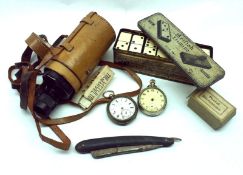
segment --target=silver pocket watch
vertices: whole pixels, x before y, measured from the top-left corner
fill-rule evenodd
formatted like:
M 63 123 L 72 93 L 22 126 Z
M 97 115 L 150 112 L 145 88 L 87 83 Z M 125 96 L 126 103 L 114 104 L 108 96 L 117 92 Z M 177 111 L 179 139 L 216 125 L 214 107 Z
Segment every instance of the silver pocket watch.
M 138 108 L 135 101 L 130 97 L 126 96 L 115 96 L 114 92 L 112 91 L 106 91 L 103 96 L 107 99 L 107 93 L 109 93 L 109 95 L 108 97 L 112 99 L 111 100 L 107 105 L 107 108 L 106 108 L 108 116 L 114 123 L 121 125 L 125 125 L 131 122 L 136 118 L 138 110 Z

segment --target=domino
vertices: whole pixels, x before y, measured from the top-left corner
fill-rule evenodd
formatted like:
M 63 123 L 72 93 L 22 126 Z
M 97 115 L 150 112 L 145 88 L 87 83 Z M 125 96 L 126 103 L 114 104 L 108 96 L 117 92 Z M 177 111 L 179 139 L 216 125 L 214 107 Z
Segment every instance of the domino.
M 124 50 L 128 50 L 129 44 L 129 42 L 122 41 L 118 41 L 115 47 L 117 49 Z
M 155 56 L 156 54 L 156 52 L 157 48 L 155 47 L 156 48 L 152 47 L 145 47 L 143 53 L 148 55 L 152 55 Z
M 132 34 L 131 33 L 121 32 L 119 36 L 118 41 L 130 42 L 132 37 Z
M 156 55 L 157 47 L 154 43 L 154 42 L 148 39 L 146 39 L 145 46 L 143 52 L 144 54 L 151 55 L 155 56 Z
M 145 47 L 149 47 L 157 49 L 157 48 L 156 44 L 152 41 L 148 39 L 147 39 L 145 43 Z
M 129 50 L 129 51 L 139 53 L 143 52 L 142 51 L 142 45 L 135 44 L 131 44 Z
M 132 39 L 131 44 L 143 45 L 144 41 L 144 36 L 138 35 L 133 35 Z
M 142 49 L 144 41 L 144 36 L 138 35 L 133 35 L 132 38 L 130 46 L 129 51 L 138 53 L 142 53 Z

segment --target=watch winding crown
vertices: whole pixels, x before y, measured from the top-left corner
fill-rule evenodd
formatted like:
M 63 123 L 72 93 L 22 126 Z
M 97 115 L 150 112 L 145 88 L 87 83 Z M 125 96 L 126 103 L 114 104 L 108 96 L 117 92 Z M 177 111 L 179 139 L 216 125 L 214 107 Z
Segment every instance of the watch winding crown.
M 155 87 L 156 85 L 155 86 L 155 81 L 156 80 L 152 79 L 151 78 L 149 87 Z

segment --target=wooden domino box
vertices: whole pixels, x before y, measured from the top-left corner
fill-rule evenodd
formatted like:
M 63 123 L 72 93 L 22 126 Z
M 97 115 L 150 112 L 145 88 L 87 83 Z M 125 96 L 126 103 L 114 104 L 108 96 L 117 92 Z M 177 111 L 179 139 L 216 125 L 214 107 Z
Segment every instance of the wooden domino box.
M 192 82 L 184 72 L 177 66 L 173 62 L 163 51 L 159 50 L 157 46 L 148 38 L 140 31 L 133 30 L 127 29 L 120 29 L 118 36 L 113 48 L 114 56 L 114 62 L 124 65 L 136 72 L 151 76 L 160 78 L 179 82 L 188 84 L 192 84 Z M 209 55 L 213 58 L 213 47 L 201 44 L 196 44 L 200 47 Z

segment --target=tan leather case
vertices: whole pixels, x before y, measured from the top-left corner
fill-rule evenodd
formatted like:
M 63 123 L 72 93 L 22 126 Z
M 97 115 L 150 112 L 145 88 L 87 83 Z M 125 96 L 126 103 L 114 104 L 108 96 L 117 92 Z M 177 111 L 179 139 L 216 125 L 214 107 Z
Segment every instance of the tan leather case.
M 107 50 L 115 39 L 115 32 L 111 25 L 103 18 L 95 12 L 92 12 L 82 19 L 80 23 L 76 28 L 66 39 L 66 40 L 57 47 L 50 46 L 41 39 L 34 33 L 26 40 L 27 44 L 43 59 L 50 61 L 47 64 L 46 68 L 50 69 L 56 72 L 64 77 L 72 86 L 76 92 L 80 89 L 85 82 L 87 78 L 92 72 L 99 62 L 102 56 Z

